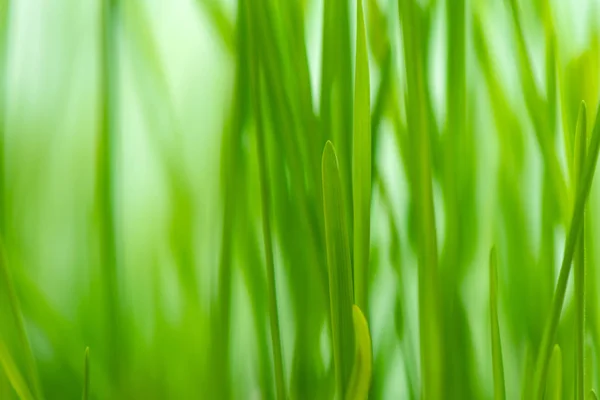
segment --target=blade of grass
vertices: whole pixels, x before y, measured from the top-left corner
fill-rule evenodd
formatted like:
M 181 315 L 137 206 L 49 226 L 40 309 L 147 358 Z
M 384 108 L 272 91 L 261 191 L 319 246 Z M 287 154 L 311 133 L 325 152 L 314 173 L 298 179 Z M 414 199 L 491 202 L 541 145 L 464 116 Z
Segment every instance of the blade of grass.
M 562 397 L 562 353 L 560 347 L 557 345 L 555 345 L 553 351 L 549 369 L 549 378 L 546 385 L 546 390 L 544 398 L 550 400 L 560 400 Z
M 98 216 L 97 220 L 99 232 L 100 262 L 103 273 L 103 292 L 108 321 L 106 332 L 107 344 L 110 354 L 108 358 L 111 364 L 109 368 L 112 380 L 119 387 L 120 372 L 124 353 L 120 351 L 124 337 L 121 333 L 121 320 L 119 312 L 119 296 L 117 272 L 115 204 L 115 154 L 118 101 L 117 19 L 119 4 L 119 0 L 103 0 L 101 14 L 101 45 L 99 94 L 100 92 L 100 111 L 96 166 L 96 204 Z
M 412 0 L 399 0 L 399 16 L 401 20 L 407 82 L 407 106 L 408 128 L 411 133 L 409 140 L 409 146 L 414 158 L 414 169 L 412 179 L 415 203 L 420 205 L 417 217 L 418 224 L 419 286 L 419 313 L 422 384 L 423 392 L 421 396 L 426 399 L 435 399 L 442 398 L 443 380 L 443 349 L 441 337 L 442 327 L 438 295 L 441 291 L 439 285 L 439 279 L 436 230 L 432 183 L 430 129 L 434 124 L 429 119 L 427 99 L 427 88 L 423 54 L 425 46 L 422 36 L 421 16 L 417 4 Z
M 352 369 L 352 359 L 354 355 L 354 332 L 352 318 L 352 308 L 353 300 L 350 253 L 348 235 L 344 212 L 342 184 L 336 152 L 332 143 L 328 141 L 325 146 L 322 158 L 322 175 L 323 197 L 327 255 L 329 274 L 331 318 L 331 328 L 333 343 L 333 351 L 337 393 L 340 398 L 345 398 Z
M 88 400 L 89 398 L 89 347 L 86 347 L 84 358 L 84 373 L 83 386 L 82 399 L 84 400 Z
M 35 395 L 39 399 L 43 398 L 42 392 L 35 360 L 27 332 L 25 326 L 22 310 L 15 288 L 9 267 L 4 246 L 0 238 L 0 280 L 4 281 L 7 293 L 9 305 L 17 333 L 19 342 L 24 353 L 25 357 L 27 373 Z
M 575 354 L 576 378 L 575 387 L 576 399 L 584 399 L 585 356 L 584 352 L 585 340 L 585 230 L 585 209 L 584 211 L 584 217 L 575 256 L 574 265 L 575 300 L 576 314 Z M 574 191 L 575 194 L 581 183 L 581 174 L 583 170 L 586 156 L 587 137 L 586 110 L 585 102 L 582 102 L 580 108 L 576 129 L 574 163 Z
M 261 192 L 261 199 L 263 234 L 265 249 L 269 311 L 276 385 L 277 399 L 282 400 L 286 398 L 286 392 L 284 378 L 282 354 L 276 290 L 276 280 L 273 256 L 273 247 L 271 229 L 270 181 L 268 176 L 266 146 L 265 141 L 265 133 L 262 116 L 261 83 L 262 79 L 259 53 L 254 50 L 259 48 L 258 37 L 253 33 L 256 32 L 255 19 L 250 17 L 252 13 L 250 2 L 246 0 L 244 5 L 248 18 L 250 36 L 248 42 L 248 53 L 251 58 L 249 64 L 251 93 L 255 123 L 257 153 L 259 168 L 259 177 Z
M 490 252 L 489 269 L 490 291 L 490 305 L 491 327 L 492 357 L 494 384 L 494 400 L 501 400 L 505 399 L 505 391 L 504 372 L 502 351 L 498 315 L 498 308 L 497 299 L 498 295 L 497 268 L 497 258 L 496 249 L 493 247 Z
M 368 272 L 370 247 L 370 219 L 371 197 L 371 141 L 370 118 L 370 86 L 368 56 L 362 0 L 357 0 L 357 28 L 354 109 L 353 161 L 352 165 L 354 214 L 354 276 L 355 302 L 365 313 L 367 320 L 369 315 L 368 300 L 368 286 L 369 276 Z
M 19 371 L 15 363 L 7 349 L 4 342 L 0 338 L 0 363 L 14 390 L 21 399 L 27 400 L 31 400 L 35 399 L 30 390 L 26 382 Z
M 369 394 L 372 371 L 372 350 L 368 324 L 365 317 L 357 305 L 353 305 L 352 310 L 353 321 L 355 337 L 355 350 L 353 366 L 346 399 L 351 400 L 366 400 Z
M 348 0 L 332 0 L 323 2 L 323 27 L 320 99 L 320 117 L 322 138 L 335 142 L 338 153 L 339 162 L 342 167 L 340 172 L 343 184 L 346 219 L 351 223 L 353 218 L 352 205 L 352 143 L 349 134 L 352 130 L 352 78 L 351 67 L 352 63 L 351 54 L 349 4 Z M 350 223 L 348 227 L 351 238 L 354 225 Z
M 524 89 L 527 110 L 534 124 L 536 136 L 543 158 L 544 164 L 552 178 L 553 188 L 554 194 L 557 199 L 560 209 L 561 221 L 566 224 L 568 215 L 568 194 L 566 186 L 554 145 L 552 128 L 554 124 L 548 122 L 553 118 L 546 114 L 547 109 L 546 100 L 540 94 L 536 84 L 532 67 L 527 50 L 523 29 L 521 22 L 519 6 L 515 0 L 509 0 L 513 22 L 516 34 L 520 71 L 519 75 Z M 546 35 L 550 40 L 547 46 L 552 46 L 552 33 Z M 552 90 L 552 86 L 548 88 L 550 92 L 548 96 L 553 96 Z
M 600 106 L 597 113 L 593 132 L 587 156 L 584 162 L 584 166 L 578 188 L 572 215 L 571 224 L 567 236 L 561 268 L 553 300 L 551 312 L 545 329 L 536 363 L 536 376 L 534 380 L 534 398 L 541 398 L 546 378 L 552 345 L 554 341 L 563 305 L 571 266 L 577 242 L 583 223 L 584 206 L 592 184 L 600 148 Z
M 588 393 L 587 400 L 597 400 L 598 398 L 594 390 L 592 390 Z
M 198 8 L 205 11 L 209 20 L 222 42 L 227 51 L 231 53 L 235 53 L 235 30 L 232 23 L 227 16 L 225 10 L 223 9 L 222 2 L 217 0 L 195 0 Z
M 11 15 L 11 1 L 5 0 L 0 3 L 0 21 L 1 25 L 0 40 L 0 59 L 2 87 L 2 92 L 0 92 L 0 235 L 5 238 L 6 232 L 5 207 L 6 202 L 5 193 L 5 150 L 6 126 L 7 86 L 7 79 L 9 47 L 8 49 Z

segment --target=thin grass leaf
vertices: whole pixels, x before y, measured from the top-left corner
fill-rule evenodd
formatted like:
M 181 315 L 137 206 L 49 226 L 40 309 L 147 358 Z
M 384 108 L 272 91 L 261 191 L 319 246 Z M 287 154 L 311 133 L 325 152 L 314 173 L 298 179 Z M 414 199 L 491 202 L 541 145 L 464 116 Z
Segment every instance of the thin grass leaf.
M 442 319 L 439 302 L 440 284 L 438 267 L 437 240 L 433 195 L 431 161 L 431 133 L 436 123 L 430 119 L 427 89 L 425 60 L 426 38 L 423 32 L 424 26 L 419 6 L 414 0 L 398 0 L 399 16 L 402 28 L 402 35 L 405 59 L 411 61 L 405 63 L 407 82 L 407 110 L 410 154 L 413 159 L 411 183 L 414 191 L 414 203 L 419 205 L 417 213 L 419 269 L 419 312 L 420 340 L 423 398 L 432 399 L 442 398 L 444 374 L 444 349 L 442 343 Z
M 597 400 L 598 398 L 594 390 L 592 390 L 588 393 L 587 400 Z
M 98 139 L 96 169 L 96 195 L 95 204 L 98 216 L 97 221 L 99 233 L 99 251 L 103 277 L 103 293 L 107 315 L 107 328 L 105 333 L 110 354 L 108 357 L 110 365 L 109 370 L 113 380 L 118 387 L 122 363 L 120 359 L 122 342 L 125 335 L 121 335 L 120 297 L 118 288 L 115 201 L 115 187 L 114 183 L 115 167 L 115 157 L 114 153 L 117 140 L 118 110 L 119 106 L 118 99 L 118 36 L 117 29 L 120 4 L 119 0 L 103 0 L 101 14 L 101 51 L 100 60 L 101 64 L 100 91 L 100 117 L 98 125 Z
M 10 310 L 13 318 L 18 337 L 19 342 L 25 354 L 26 367 L 28 376 L 34 392 L 37 398 L 43 398 L 42 392 L 35 360 L 27 332 L 25 328 L 23 315 L 19 299 L 17 295 L 12 277 L 9 268 L 4 246 L 0 239 L 0 280 L 4 282 L 6 288 Z
M 490 252 L 489 269 L 490 291 L 490 305 L 491 327 L 492 357 L 494 384 L 494 400 L 501 400 L 505 399 L 505 391 L 504 372 L 502 351 L 498 315 L 498 308 L 497 299 L 498 295 L 497 268 L 497 258 L 496 249 L 493 247 Z
M 576 399 L 584 399 L 585 357 L 585 353 L 584 349 L 585 343 L 585 258 L 585 216 L 575 253 L 574 268 L 576 320 L 575 349 L 575 360 L 576 372 L 575 377 Z M 583 170 L 586 156 L 587 137 L 586 116 L 586 107 L 585 102 L 582 102 L 580 108 L 576 129 L 574 163 L 574 192 L 576 192 L 581 182 L 581 174 Z
M 355 339 L 355 352 L 352 372 L 346 396 L 346 400 L 367 400 L 370 388 L 372 373 L 372 347 L 368 324 L 365 317 L 357 305 L 353 305 L 352 310 Z
M 250 1 L 246 0 L 244 4 L 248 19 L 248 28 L 251 36 L 248 41 L 251 93 L 255 122 L 257 155 L 259 167 L 259 177 L 261 192 L 262 224 L 265 250 L 267 277 L 268 300 L 276 385 L 277 399 L 282 400 L 286 398 L 286 393 L 283 368 L 283 361 L 278 312 L 275 269 L 273 257 L 273 247 L 271 227 L 271 192 L 269 175 L 267 165 L 267 158 L 265 138 L 265 127 L 263 122 L 262 107 L 261 82 L 262 82 L 260 53 L 255 50 L 259 48 L 256 21 L 253 17 Z
M 0 338 L 0 363 L 14 390 L 21 399 L 28 400 L 33 400 L 34 398 L 26 382 L 22 376 L 3 341 Z
M 543 336 L 536 364 L 536 375 L 534 379 L 534 398 L 541 398 L 546 380 L 552 345 L 555 339 L 564 301 L 568 280 L 577 242 L 580 235 L 583 222 L 584 207 L 592 184 L 600 148 L 600 106 L 596 115 L 596 119 L 587 157 L 585 159 L 580 182 L 578 186 L 570 227 L 566 240 L 564 253 L 551 311 Z
M 350 223 L 353 217 L 352 208 L 352 140 L 349 134 L 352 130 L 352 64 L 350 30 L 349 6 L 350 2 L 346 0 L 331 0 L 323 2 L 322 52 L 320 96 L 320 115 L 322 138 L 336 142 L 337 156 L 342 167 L 341 172 L 346 218 Z M 352 238 L 353 224 L 349 223 L 348 230 Z
M 328 141 L 325 146 L 322 158 L 322 176 L 324 212 L 330 292 L 331 326 L 336 387 L 339 398 L 345 398 L 351 374 L 354 354 L 354 332 L 352 310 L 353 300 L 350 251 L 347 227 L 344 213 L 342 184 L 336 152 L 332 143 Z
M 352 173 L 353 182 L 354 242 L 354 277 L 355 303 L 364 311 L 367 318 L 369 314 L 368 295 L 370 240 L 371 177 L 370 86 L 368 56 L 362 0 L 357 0 L 356 72 L 355 77 L 353 154 Z
M 557 345 L 555 345 L 553 351 L 549 369 L 549 374 L 544 399 L 551 400 L 560 400 L 562 397 L 562 353 L 560 347 Z
M 82 399 L 84 400 L 88 400 L 89 398 L 89 347 L 86 347 L 85 353 L 84 356 L 84 371 L 83 386 Z

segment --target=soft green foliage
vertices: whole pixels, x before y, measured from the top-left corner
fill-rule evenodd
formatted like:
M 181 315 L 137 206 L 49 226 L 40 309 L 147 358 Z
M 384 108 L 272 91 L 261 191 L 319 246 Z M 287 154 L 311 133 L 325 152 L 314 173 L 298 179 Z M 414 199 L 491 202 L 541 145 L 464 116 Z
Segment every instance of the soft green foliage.
M 600 141 L 600 27 L 597 2 L 581 0 L 361 0 L 25 1 L 0 1 L 0 399 L 340 399 L 594 399 L 600 384 L 600 183 L 595 178 Z

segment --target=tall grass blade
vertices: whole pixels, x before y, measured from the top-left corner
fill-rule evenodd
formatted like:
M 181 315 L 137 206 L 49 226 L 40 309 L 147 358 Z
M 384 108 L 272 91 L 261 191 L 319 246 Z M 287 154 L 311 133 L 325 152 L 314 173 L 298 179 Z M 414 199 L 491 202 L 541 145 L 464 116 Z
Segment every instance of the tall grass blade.
M 422 15 L 418 4 L 412 0 L 398 0 L 398 8 L 402 31 L 407 84 L 407 109 L 410 155 L 413 160 L 410 182 L 414 191 L 414 204 L 420 205 L 415 209 L 417 226 L 419 269 L 419 315 L 422 385 L 423 391 L 421 396 L 426 399 L 437 399 L 443 397 L 442 391 L 444 376 L 444 350 L 441 337 L 443 324 L 438 296 L 441 292 L 438 267 L 437 238 L 433 195 L 431 161 L 431 132 L 435 127 L 435 122 L 429 119 L 429 105 L 427 99 L 427 87 L 425 59 L 426 42 L 423 31 Z
M 371 173 L 371 143 L 370 86 L 368 56 L 362 0 L 357 0 L 357 20 L 356 61 L 354 106 L 354 123 L 352 176 L 353 180 L 354 244 L 354 275 L 355 303 L 364 311 L 367 318 L 369 314 L 368 301 L 368 275 L 370 244 Z
M 116 171 L 115 164 L 115 153 L 118 110 L 118 77 L 117 18 L 119 6 L 119 0 L 102 0 L 101 21 L 101 31 L 100 80 L 99 84 L 100 102 L 100 112 L 96 166 L 96 204 L 98 216 L 97 220 L 99 232 L 100 263 L 103 275 L 103 294 L 108 318 L 106 335 L 108 348 L 111 354 L 108 358 L 111 364 L 109 370 L 113 380 L 118 385 L 122 363 L 120 350 L 123 337 L 121 333 L 121 320 L 119 310 L 119 296 L 117 272 L 115 204 L 115 189 L 114 184 Z
M 571 224 L 567 236 L 561 268 L 553 300 L 551 312 L 545 329 L 536 363 L 536 375 L 534 379 L 534 398 L 541 398 L 546 380 L 551 349 L 555 338 L 563 305 L 572 261 L 574 256 L 576 244 L 581 232 L 583 222 L 584 206 L 592 184 L 600 148 L 600 106 L 597 112 L 596 119 L 587 157 L 583 163 L 584 166 L 578 188 L 572 215 Z
M 355 338 L 355 352 L 352 372 L 346 397 L 347 400 L 366 400 L 369 393 L 373 368 L 372 363 L 372 351 L 371 340 L 369 332 L 369 328 L 365 317 L 357 305 L 353 305 L 352 309 Z
M 598 400 L 598 398 L 594 390 L 591 390 L 588 394 L 588 395 L 586 400 Z
M 88 400 L 89 398 L 89 347 L 86 347 L 84 358 L 84 373 L 83 386 L 82 399 L 84 400 Z
M 325 146 L 322 158 L 322 174 L 323 196 L 325 227 L 329 276 L 331 320 L 331 328 L 333 343 L 333 352 L 337 395 L 342 399 L 346 397 L 346 390 L 351 376 L 354 353 L 354 333 L 352 311 L 353 300 L 350 253 L 348 234 L 344 213 L 342 184 L 336 152 L 332 143 L 328 141 Z
M 544 399 L 553 400 L 560 400 L 562 397 L 562 353 L 560 347 L 557 345 L 555 345 L 553 351 L 551 360 L 549 368 L 549 374 Z
M 31 400 L 35 399 L 26 382 L 19 371 L 4 342 L 0 338 L 0 363 L 14 390 L 21 399 L 27 400 Z
M 490 252 L 489 268 L 490 290 L 490 305 L 491 327 L 492 357 L 494 384 L 494 400 L 505 400 L 505 393 L 504 370 L 498 315 L 498 303 L 497 299 L 498 295 L 497 268 L 497 256 L 496 249 L 493 247 Z
M 585 367 L 585 353 L 584 349 L 585 343 L 585 236 L 585 217 L 584 217 L 575 254 L 574 267 L 576 322 L 575 347 L 575 362 L 576 370 L 575 379 L 576 392 L 576 399 L 583 399 L 585 393 L 584 389 Z M 576 192 L 581 182 L 581 174 L 583 170 L 586 156 L 587 137 L 586 114 L 586 107 L 585 102 L 581 102 L 576 129 L 574 163 L 574 192 Z
M 277 399 L 282 400 L 286 398 L 286 394 L 283 367 L 282 346 L 281 342 L 276 289 L 276 279 L 273 255 L 273 247 L 271 227 L 271 192 L 267 161 L 265 127 L 263 123 L 261 87 L 262 82 L 260 53 L 255 50 L 259 48 L 257 33 L 256 19 L 251 17 L 253 15 L 249 0 L 244 3 L 248 17 L 248 28 L 251 35 L 248 41 L 248 53 L 250 57 L 250 78 L 251 93 L 255 123 L 257 156 L 258 160 L 260 188 L 261 192 L 262 223 L 266 262 L 269 315 L 272 341 Z

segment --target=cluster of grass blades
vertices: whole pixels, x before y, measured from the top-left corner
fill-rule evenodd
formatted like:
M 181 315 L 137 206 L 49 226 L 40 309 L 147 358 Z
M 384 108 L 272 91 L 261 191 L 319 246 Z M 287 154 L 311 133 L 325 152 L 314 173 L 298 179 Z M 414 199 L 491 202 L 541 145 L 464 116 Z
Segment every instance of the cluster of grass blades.
M 27 265 L 36 234 L 22 227 L 35 219 L 22 211 L 42 206 L 44 196 L 26 201 L 14 195 L 25 186 L 20 170 L 28 163 L 8 152 L 9 129 L 20 125 L 8 119 L 8 61 L 11 55 L 10 22 L 16 1 L 0 1 L 1 40 L 0 137 L 0 399 L 105 398 L 232 398 L 365 400 L 386 398 L 457 399 L 595 399 L 600 383 L 599 211 L 594 179 L 600 147 L 600 43 L 593 28 L 585 51 L 567 48 L 551 2 L 440 0 L 238 0 L 232 9 L 219 0 L 195 0 L 204 29 L 214 36 L 225 61 L 234 70 L 219 144 L 202 138 L 203 156 L 218 154 L 220 174 L 195 170 L 183 155 L 198 136 L 197 105 L 190 106 L 174 84 L 172 48 L 165 50 L 162 18 L 151 18 L 158 9 L 142 1 L 101 0 L 97 34 L 97 100 L 90 130 L 95 142 L 90 191 L 81 208 L 94 215 L 53 218 L 93 236 L 73 259 L 72 274 L 90 265 L 76 283 L 84 288 L 68 307 L 52 299 L 69 285 L 44 281 L 43 265 Z M 127 236 L 150 227 L 126 227 L 124 170 L 131 167 L 121 148 L 127 141 L 128 111 L 138 108 L 165 194 L 165 212 L 156 217 L 157 233 L 148 243 Z M 495 45 L 500 35 L 515 71 L 504 72 L 504 55 Z M 88 342 L 93 350 L 93 375 L 90 371 L 90 349 L 85 347 L 83 370 L 80 352 Z M 505 25 L 490 23 L 505 17 Z

